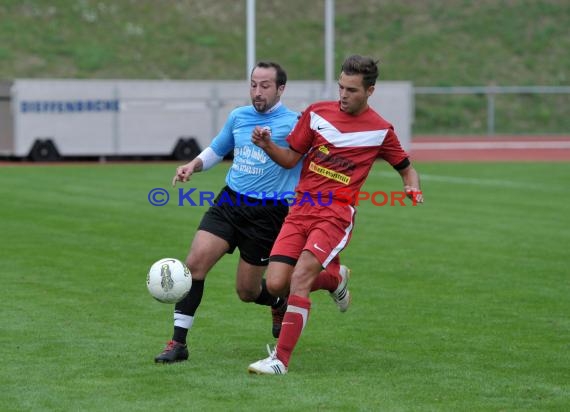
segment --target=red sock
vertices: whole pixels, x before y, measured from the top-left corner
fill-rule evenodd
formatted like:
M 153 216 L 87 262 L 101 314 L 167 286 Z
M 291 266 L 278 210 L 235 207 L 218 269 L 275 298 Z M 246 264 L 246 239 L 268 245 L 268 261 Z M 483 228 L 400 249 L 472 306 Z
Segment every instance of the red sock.
M 330 292 L 335 291 L 339 284 L 340 280 L 340 275 L 331 273 L 326 270 L 322 270 L 319 274 L 313 283 L 311 287 L 311 292 L 318 290 L 326 290 Z
M 292 353 L 300 337 L 304 327 L 308 319 L 310 310 L 311 303 L 310 299 L 295 295 L 290 295 L 288 299 L 288 306 L 282 322 L 282 326 L 279 338 L 277 344 L 277 357 L 287 368 Z

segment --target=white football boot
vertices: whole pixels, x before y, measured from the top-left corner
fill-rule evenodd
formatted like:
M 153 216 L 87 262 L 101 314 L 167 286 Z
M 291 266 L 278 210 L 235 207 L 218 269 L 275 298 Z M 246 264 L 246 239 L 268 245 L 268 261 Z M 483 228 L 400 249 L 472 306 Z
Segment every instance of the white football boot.
M 330 293 L 330 295 L 341 312 L 346 312 L 351 302 L 351 298 L 350 293 L 348 289 L 348 281 L 351 275 L 351 271 L 348 267 L 344 265 L 340 265 L 340 269 L 339 272 L 341 276 L 341 280 L 337 288 L 334 292 Z
M 267 350 L 269 354 L 269 357 L 250 364 L 248 368 L 248 372 L 261 375 L 281 375 L 287 373 L 287 368 L 276 356 L 276 347 L 272 351 L 269 345 L 267 345 Z

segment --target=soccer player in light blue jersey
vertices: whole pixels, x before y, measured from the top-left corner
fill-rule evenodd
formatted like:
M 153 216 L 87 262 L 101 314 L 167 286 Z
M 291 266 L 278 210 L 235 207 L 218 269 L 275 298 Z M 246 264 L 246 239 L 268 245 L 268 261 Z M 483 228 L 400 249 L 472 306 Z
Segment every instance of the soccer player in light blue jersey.
M 195 313 L 200 304 L 204 291 L 205 278 L 214 265 L 227 253 L 232 253 L 238 247 L 240 254 L 237 270 L 236 283 L 237 294 L 241 300 L 271 307 L 272 317 L 272 335 L 277 338 L 281 329 L 281 322 L 287 306 L 286 300 L 273 296 L 268 292 L 263 275 L 268 264 L 270 251 L 288 212 L 287 194 L 292 197 L 299 177 L 301 164 L 292 169 L 282 168 L 270 159 L 263 150 L 251 142 L 252 130 L 257 126 L 266 128 L 276 144 L 287 147 L 286 138 L 298 119 L 299 114 L 290 110 L 281 103 L 280 99 L 285 89 L 287 74 L 279 64 L 272 62 L 260 62 L 252 69 L 250 87 L 251 105 L 237 108 L 231 112 L 223 128 L 210 145 L 193 160 L 177 169 L 172 184 L 188 182 L 193 173 L 204 171 L 218 163 L 233 150 L 234 154 L 233 162 L 226 177 L 226 184 L 203 217 L 191 245 L 186 261 L 192 275 L 192 287 L 187 296 L 175 305 L 174 316 L 174 333 L 162 353 L 155 357 L 156 363 L 169 363 L 187 360 L 189 356 L 186 339 L 194 321 Z

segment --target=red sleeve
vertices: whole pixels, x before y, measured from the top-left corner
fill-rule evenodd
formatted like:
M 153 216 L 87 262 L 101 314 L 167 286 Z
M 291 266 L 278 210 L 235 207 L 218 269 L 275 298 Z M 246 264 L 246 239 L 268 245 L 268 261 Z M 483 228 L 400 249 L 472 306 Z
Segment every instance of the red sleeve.
M 386 160 L 391 166 L 396 166 L 410 156 L 402 148 L 399 140 L 394 132 L 393 128 L 390 128 L 380 148 L 379 155 L 382 159 Z
M 305 154 L 311 149 L 314 136 L 314 133 L 311 127 L 311 112 L 312 106 L 309 106 L 303 113 L 286 140 L 291 148 L 298 153 Z

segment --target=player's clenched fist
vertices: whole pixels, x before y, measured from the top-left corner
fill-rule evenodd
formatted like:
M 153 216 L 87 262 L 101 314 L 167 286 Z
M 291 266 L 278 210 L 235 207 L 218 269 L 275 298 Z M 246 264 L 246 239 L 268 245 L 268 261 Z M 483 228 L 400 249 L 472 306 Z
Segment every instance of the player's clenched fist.
M 412 200 L 414 204 L 419 203 L 423 203 L 424 201 L 423 195 L 422 191 L 414 187 L 409 186 L 405 185 L 405 191 L 408 198 Z
M 253 143 L 262 149 L 266 147 L 271 140 L 271 130 L 267 127 L 256 126 L 253 130 L 252 135 L 252 143 Z

